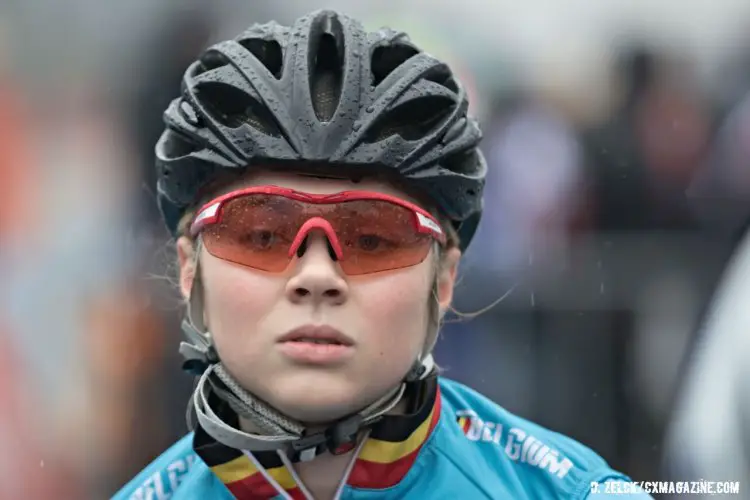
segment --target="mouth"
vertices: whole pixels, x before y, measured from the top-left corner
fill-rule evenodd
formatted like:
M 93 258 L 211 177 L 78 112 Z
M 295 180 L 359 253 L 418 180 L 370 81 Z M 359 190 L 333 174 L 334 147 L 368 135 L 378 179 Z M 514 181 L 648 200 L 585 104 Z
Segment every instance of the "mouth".
M 353 340 L 335 328 L 323 325 L 323 326 L 306 325 L 302 327 L 294 329 L 283 336 L 279 339 L 279 343 L 302 343 L 324 345 L 336 345 L 349 347 L 354 345 Z
M 285 341 L 286 342 L 307 343 L 325 345 L 343 345 L 342 343 L 335 340 L 329 339 L 307 338 L 302 338 Z
M 331 327 L 309 325 L 292 330 L 278 340 L 280 352 L 288 359 L 295 363 L 303 365 L 333 366 L 342 364 L 354 356 L 355 349 L 353 340 L 339 331 Z

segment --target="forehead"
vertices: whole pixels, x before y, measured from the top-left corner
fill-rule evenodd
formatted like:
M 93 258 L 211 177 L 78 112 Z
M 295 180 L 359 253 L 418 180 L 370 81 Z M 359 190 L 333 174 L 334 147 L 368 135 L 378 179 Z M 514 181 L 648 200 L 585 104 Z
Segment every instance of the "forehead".
M 288 172 L 266 171 L 260 170 L 244 176 L 222 189 L 220 194 L 224 194 L 241 188 L 268 185 L 272 185 L 313 194 L 326 194 L 354 190 L 376 192 L 390 195 L 419 204 L 415 199 L 389 182 L 373 177 L 366 177 L 356 182 L 350 179 L 327 176 L 312 175 L 299 172 Z

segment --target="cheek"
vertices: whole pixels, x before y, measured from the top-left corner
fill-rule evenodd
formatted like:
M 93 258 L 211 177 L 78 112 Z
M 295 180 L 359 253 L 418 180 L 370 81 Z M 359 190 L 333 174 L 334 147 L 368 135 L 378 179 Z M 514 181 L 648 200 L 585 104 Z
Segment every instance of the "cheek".
M 363 286 L 358 298 L 363 323 L 369 326 L 368 336 L 377 352 L 377 358 L 387 358 L 404 361 L 410 363 L 422 348 L 426 336 L 428 307 L 427 298 L 430 288 L 429 278 L 415 268 Z
M 259 347 L 256 342 L 247 342 L 248 337 L 257 331 L 257 326 L 268 314 L 277 300 L 274 290 L 279 287 L 277 281 L 261 273 L 254 272 L 217 259 L 207 259 L 202 263 L 206 321 L 222 357 L 238 355 L 246 356 L 253 350 Z

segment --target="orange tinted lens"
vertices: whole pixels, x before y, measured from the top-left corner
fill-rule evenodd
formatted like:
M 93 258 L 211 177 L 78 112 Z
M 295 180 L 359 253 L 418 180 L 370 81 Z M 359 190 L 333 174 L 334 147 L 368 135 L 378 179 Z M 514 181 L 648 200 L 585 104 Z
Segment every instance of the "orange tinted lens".
M 372 273 L 408 267 L 422 262 L 428 254 L 433 241 L 432 236 L 416 231 L 415 215 L 410 209 L 383 200 L 359 200 L 327 204 L 318 204 L 296 201 L 279 195 L 251 194 L 230 200 L 223 205 L 219 222 L 208 226 L 201 232 L 205 247 L 213 256 L 242 265 L 270 272 L 282 272 L 289 264 L 289 250 L 303 224 L 314 217 L 322 217 L 331 224 L 338 238 L 343 254 L 340 264 L 345 274 L 354 275 Z
M 327 219 L 332 223 L 341 244 L 344 256 L 340 264 L 345 273 L 352 275 L 372 273 L 403 268 L 415 265 L 423 261 L 429 253 L 433 239 L 430 235 L 417 232 L 415 224 L 415 214 L 409 209 L 389 202 L 376 200 L 358 200 L 337 204 Z
M 289 264 L 288 249 L 294 239 L 301 224 L 300 217 L 305 211 L 304 204 L 281 196 L 261 194 L 253 194 L 230 200 L 223 205 L 219 223 L 206 227 L 202 234 L 204 244 L 208 252 L 216 257 L 242 265 L 270 272 L 282 272 Z

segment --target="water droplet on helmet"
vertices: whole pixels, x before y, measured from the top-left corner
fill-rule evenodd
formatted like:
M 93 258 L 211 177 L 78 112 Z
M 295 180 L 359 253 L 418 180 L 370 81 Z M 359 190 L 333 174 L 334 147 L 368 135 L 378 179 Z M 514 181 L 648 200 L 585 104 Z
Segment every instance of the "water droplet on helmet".
M 371 113 L 375 110 L 374 106 L 371 105 L 366 107 L 366 112 Z
M 361 127 L 361 122 L 355 122 L 352 127 L 354 131 L 358 131 Z

